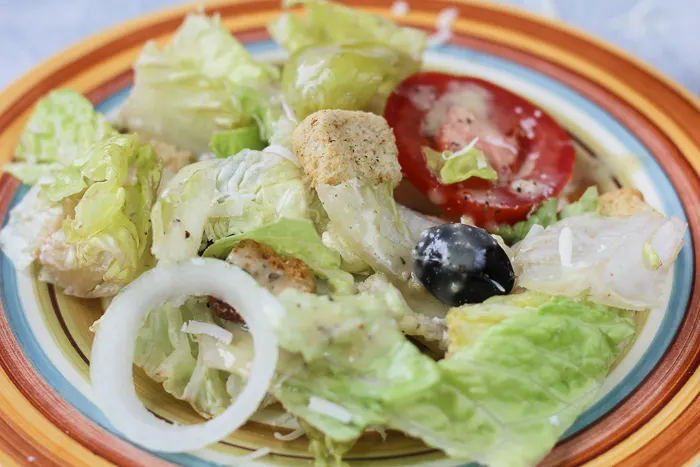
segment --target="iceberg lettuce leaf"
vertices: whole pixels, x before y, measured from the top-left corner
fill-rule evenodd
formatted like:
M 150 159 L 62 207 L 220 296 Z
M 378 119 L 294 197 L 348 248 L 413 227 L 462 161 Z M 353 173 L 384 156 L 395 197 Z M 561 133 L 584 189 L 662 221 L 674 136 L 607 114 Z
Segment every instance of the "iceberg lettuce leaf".
M 274 67 L 257 63 L 220 22 L 218 17 L 209 18 L 197 13 L 187 17 L 169 44 L 161 49 L 151 41 L 145 46 L 135 65 L 135 85 L 121 113 L 121 120 L 130 129 L 175 145 L 198 154 L 207 152 L 209 140 L 214 133 L 254 125 L 258 117 L 267 112 L 266 107 L 270 101 L 267 88 L 279 75 Z
M 85 297 L 97 297 L 113 295 L 151 265 L 151 258 L 149 248 L 151 237 L 150 212 L 154 202 L 162 171 L 162 164 L 150 145 L 140 145 L 137 137 L 117 135 L 96 145 L 74 162 L 72 166 L 59 173 L 53 183 L 43 186 L 41 194 L 53 202 L 64 204 L 64 218 L 61 229 L 54 232 L 41 245 L 39 259 L 41 264 L 40 279 L 53 283 L 63 288 L 65 293 Z
M 375 271 L 384 273 L 394 282 L 407 282 L 411 272 L 411 256 L 415 240 L 406 225 L 394 199 L 392 186 L 388 184 L 373 186 L 363 183 L 357 179 L 336 185 L 320 185 L 315 188 L 329 218 L 333 233 L 339 236 L 350 251 L 367 264 Z
M 316 111 L 324 109 L 375 110 L 381 113 L 385 100 L 399 82 L 419 69 L 419 63 L 396 51 L 382 46 L 358 44 L 305 48 L 292 55 L 285 65 L 282 77 L 282 88 L 286 102 L 291 106 L 299 120 Z
M 452 184 L 464 181 L 472 177 L 479 178 L 486 180 L 496 180 L 498 176 L 496 172 L 489 163 L 484 153 L 480 150 L 476 148 L 465 149 L 454 153 L 450 151 L 439 152 L 425 145 L 422 150 L 426 158 L 427 166 L 442 184 Z
M 547 294 L 575 297 L 585 294 L 593 302 L 626 309 L 642 310 L 654 309 L 663 303 L 666 285 L 671 278 L 674 263 L 684 243 L 687 224 L 682 219 L 675 217 L 666 217 L 651 210 L 624 218 L 599 216 L 593 213 L 568 217 L 551 225 L 536 235 L 528 237 L 513 247 L 514 258 L 513 265 L 519 272 L 518 285 L 525 288 Z M 657 254 L 659 264 L 652 265 L 644 254 L 650 244 Z M 569 248 L 568 262 L 563 261 L 562 248 Z M 570 236 L 571 242 L 562 242 L 563 232 Z
M 292 162 L 276 153 L 250 150 L 243 150 L 235 156 L 198 162 L 184 168 L 170 181 L 153 208 L 152 215 L 154 233 L 153 252 L 159 260 L 177 261 L 196 256 L 206 246 L 223 238 L 237 235 L 254 230 L 283 218 L 304 220 L 309 219 L 310 191 L 303 182 L 301 169 Z
M 426 43 L 427 34 L 422 31 L 407 27 L 401 27 L 382 17 L 330 2 L 296 2 L 305 4 L 306 15 L 299 17 L 286 12 L 268 26 L 271 36 L 288 51 L 292 53 L 310 46 L 357 43 L 362 42 L 385 47 L 400 52 L 417 61 L 421 59 Z
M 43 178 L 52 179 L 58 171 L 69 166 L 95 144 L 118 133 L 107 122 L 104 117 L 95 111 L 91 103 L 84 97 L 73 90 L 61 89 L 52 92 L 38 102 L 23 131 L 16 152 L 17 162 L 5 165 L 3 169 L 27 184 L 34 184 Z

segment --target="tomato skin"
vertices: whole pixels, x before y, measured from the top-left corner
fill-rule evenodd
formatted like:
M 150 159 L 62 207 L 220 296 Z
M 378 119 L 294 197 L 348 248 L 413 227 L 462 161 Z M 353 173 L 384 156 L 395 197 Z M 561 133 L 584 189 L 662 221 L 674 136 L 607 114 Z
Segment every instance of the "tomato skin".
M 487 81 L 465 76 L 458 76 L 437 72 L 423 72 L 411 76 L 398 85 L 390 96 L 385 109 L 385 118 L 394 131 L 399 152 L 399 161 L 405 175 L 414 186 L 450 217 L 470 216 L 478 226 L 494 227 L 504 223 L 512 223 L 525 219 L 532 209 L 547 198 L 558 195 L 571 178 L 575 161 L 575 150 L 569 135 L 548 115 L 523 98 Z M 436 100 L 461 86 L 483 89 L 489 97 L 488 119 L 509 141 L 517 143 L 517 155 L 500 152 L 482 140 L 476 145 L 484 151 L 499 176 L 495 182 L 475 178 L 444 186 L 428 168 L 421 148 L 426 145 L 438 150 L 453 149 L 457 145 L 453 141 L 459 134 L 460 112 L 447 112 L 441 128 L 435 135 L 422 134 L 424 120 Z M 471 137 L 465 125 L 465 140 Z

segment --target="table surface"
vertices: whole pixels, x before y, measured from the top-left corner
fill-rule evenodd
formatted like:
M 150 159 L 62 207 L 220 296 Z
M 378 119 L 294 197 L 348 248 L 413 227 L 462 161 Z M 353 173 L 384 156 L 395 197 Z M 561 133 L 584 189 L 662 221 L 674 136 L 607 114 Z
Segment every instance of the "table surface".
M 497 0 L 501 3 L 519 7 L 573 25 L 616 44 L 676 80 L 696 95 L 700 93 L 700 0 Z M 38 63 L 86 37 L 119 22 L 134 18 L 146 13 L 182 2 L 175 0 L 0 0 L 0 89 L 4 88 Z

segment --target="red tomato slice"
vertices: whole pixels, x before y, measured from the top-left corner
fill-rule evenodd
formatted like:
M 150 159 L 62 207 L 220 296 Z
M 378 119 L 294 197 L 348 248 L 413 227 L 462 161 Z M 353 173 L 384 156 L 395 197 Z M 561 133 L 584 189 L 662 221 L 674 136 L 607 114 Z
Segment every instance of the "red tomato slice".
M 496 85 L 479 79 L 436 72 L 424 72 L 409 77 L 394 90 L 389 99 L 385 111 L 385 117 L 395 133 L 401 166 L 408 180 L 446 213 L 453 216 L 466 215 L 472 217 L 477 225 L 491 227 L 505 223 L 513 223 L 526 218 L 531 209 L 546 199 L 559 194 L 572 176 L 575 159 L 575 150 L 569 135 L 548 115 L 526 100 Z M 498 174 L 498 179 L 494 182 L 473 178 L 455 184 L 443 185 L 427 167 L 422 147 L 428 146 L 441 151 L 461 149 L 478 137 L 476 146 L 483 151 Z

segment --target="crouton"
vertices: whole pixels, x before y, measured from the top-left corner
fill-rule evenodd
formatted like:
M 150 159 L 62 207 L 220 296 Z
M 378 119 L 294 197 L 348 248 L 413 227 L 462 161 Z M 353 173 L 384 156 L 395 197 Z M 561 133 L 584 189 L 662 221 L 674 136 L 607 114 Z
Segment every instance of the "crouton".
M 302 261 L 296 258 L 278 254 L 270 247 L 252 240 L 242 240 L 229 254 L 226 261 L 241 268 L 249 274 L 261 285 L 276 295 L 289 288 L 294 288 L 306 292 L 315 292 L 316 288 L 315 276 L 308 266 Z M 209 305 L 219 317 L 236 322 L 243 322 L 239 314 L 228 304 L 214 297 L 209 297 Z
M 617 217 L 624 217 L 631 216 L 635 214 L 648 211 L 653 210 L 644 200 L 642 193 L 636 189 L 628 187 L 624 187 L 614 191 L 606 193 L 600 196 L 600 214 L 604 216 Z
M 397 158 L 398 152 L 393 132 L 384 118 L 375 114 L 359 111 L 335 110 L 321 110 L 306 117 L 293 133 L 293 149 L 313 187 L 322 184 L 337 185 L 356 178 L 373 185 L 389 182 L 394 188 L 401 179 L 401 169 Z

